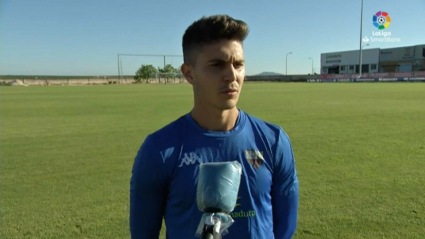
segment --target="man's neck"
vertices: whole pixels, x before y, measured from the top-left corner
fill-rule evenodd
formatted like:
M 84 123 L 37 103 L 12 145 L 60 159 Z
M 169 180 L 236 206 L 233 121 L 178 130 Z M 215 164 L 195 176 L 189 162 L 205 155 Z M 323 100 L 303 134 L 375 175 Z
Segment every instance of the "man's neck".
M 212 109 L 211 110 L 201 109 L 194 107 L 191 112 L 191 115 L 195 122 L 202 128 L 212 131 L 228 131 L 234 128 L 236 124 L 239 115 L 239 111 L 236 107 L 232 109 L 228 110 L 223 110 L 225 111 Z

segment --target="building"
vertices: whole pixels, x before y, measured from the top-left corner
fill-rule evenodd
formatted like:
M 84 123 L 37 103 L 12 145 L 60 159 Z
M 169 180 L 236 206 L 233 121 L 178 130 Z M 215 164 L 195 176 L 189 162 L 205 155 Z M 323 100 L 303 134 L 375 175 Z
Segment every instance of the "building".
M 425 71 L 425 45 L 415 45 L 417 46 L 412 46 L 393 48 L 379 49 L 381 48 L 365 49 L 362 50 L 362 73 L 381 73 L 402 72 Z M 359 61 L 360 57 L 359 50 L 348 51 L 327 53 L 321 53 L 321 74 L 359 74 Z

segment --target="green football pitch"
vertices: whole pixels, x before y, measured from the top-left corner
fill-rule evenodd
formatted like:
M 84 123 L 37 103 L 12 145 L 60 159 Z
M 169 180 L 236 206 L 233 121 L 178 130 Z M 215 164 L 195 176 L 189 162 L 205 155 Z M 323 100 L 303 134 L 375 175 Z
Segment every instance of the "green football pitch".
M 190 85 L 183 84 L 164 85 L 55 86 L 45 87 L 0 87 L 1 225 L 1 238 L 129 238 L 129 182 L 134 158 L 145 137 L 191 109 L 193 99 Z M 425 83 L 246 83 L 243 90 L 238 106 L 246 112 L 283 127 L 291 139 L 296 159 L 300 185 L 300 202 L 298 226 L 295 238 L 421 238 L 425 232 Z M 160 238 L 165 238 L 165 228 Z

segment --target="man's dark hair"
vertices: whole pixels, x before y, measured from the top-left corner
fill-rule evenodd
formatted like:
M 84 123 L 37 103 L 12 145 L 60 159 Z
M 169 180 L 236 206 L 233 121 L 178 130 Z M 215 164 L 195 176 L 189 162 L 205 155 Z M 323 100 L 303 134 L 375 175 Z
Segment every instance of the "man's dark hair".
M 183 36 L 183 44 L 182 42 L 183 51 L 184 63 L 194 63 L 192 58 L 193 52 L 206 44 L 214 43 L 220 40 L 236 40 L 242 42 L 244 41 L 248 34 L 249 29 L 247 24 L 240 20 L 235 19 L 227 15 L 212 15 L 214 16 L 205 17 L 205 16 L 198 20 L 193 23 L 188 27 Z

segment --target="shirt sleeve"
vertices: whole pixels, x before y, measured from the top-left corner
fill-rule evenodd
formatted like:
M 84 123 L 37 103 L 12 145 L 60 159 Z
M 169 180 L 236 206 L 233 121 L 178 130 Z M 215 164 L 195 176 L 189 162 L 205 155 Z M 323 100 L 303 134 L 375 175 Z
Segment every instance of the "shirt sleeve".
M 132 239 L 153 238 L 159 238 L 159 234 L 162 226 L 162 221 L 165 209 L 167 193 L 167 176 L 164 163 L 161 154 L 150 137 L 148 136 L 140 148 L 135 159 L 132 171 L 132 176 L 130 182 L 130 231 Z
M 291 239 L 295 232 L 297 225 L 298 203 L 299 187 L 294 155 L 290 141 L 286 133 L 282 130 L 280 130 L 280 134 L 278 139 L 275 157 L 276 157 L 276 162 L 273 174 L 272 199 L 274 234 L 276 239 Z

